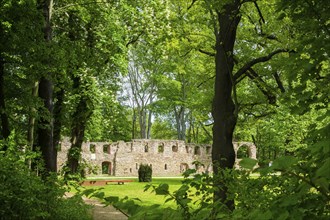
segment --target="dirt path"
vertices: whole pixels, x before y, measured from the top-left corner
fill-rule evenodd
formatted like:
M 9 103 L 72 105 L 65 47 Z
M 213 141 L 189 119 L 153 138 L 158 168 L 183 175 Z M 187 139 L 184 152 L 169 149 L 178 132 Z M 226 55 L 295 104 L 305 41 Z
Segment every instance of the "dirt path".
M 104 206 L 103 204 L 96 200 L 84 197 L 83 196 L 83 201 L 84 199 L 85 203 L 93 206 L 92 210 L 93 220 L 128 220 L 128 217 L 123 213 L 112 206 Z M 66 197 L 70 197 L 74 195 L 70 193 L 66 193 L 65 195 Z
M 127 216 L 112 206 L 108 206 L 104 207 L 104 205 L 97 201 L 92 199 L 84 198 L 84 201 L 88 204 L 93 205 L 92 213 L 93 215 L 93 220 L 127 220 L 128 218 Z

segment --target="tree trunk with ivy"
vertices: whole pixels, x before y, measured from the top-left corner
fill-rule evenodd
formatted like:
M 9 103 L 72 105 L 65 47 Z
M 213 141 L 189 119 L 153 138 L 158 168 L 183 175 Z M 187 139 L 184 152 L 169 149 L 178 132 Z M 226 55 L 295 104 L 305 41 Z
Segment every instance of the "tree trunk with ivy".
M 72 117 L 71 136 L 71 147 L 68 153 L 68 158 L 67 165 L 70 174 L 78 174 L 83 170 L 80 170 L 79 165 L 81 154 L 82 143 L 83 143 L 86 125 L 92 114 L 93 107 L 88 104 L 93 102 L 89 100 L 88 91 L 88 85 L 82 85 L 85 83 L 80 76 L 73 79 L 75 89 L 80 92 L 80 96 L 78 104 L 74 113 Z
M 213 130 L 213 142 L 212 155 L 213 167 L 216 184 L 220 185 L 219 189 L 214 192 L 214 201 L 220 201 L 227 205 L 230 210 L 234 210 L 234 202 L 232 199 L 228 199 L 226 183 L 220 184 L 220 181 L 225 181 L 220 179 L 222 170 L 233 168 L 235 160 L 235 154 L 232 142 L 233 134 L 237 119 L 235 104 L 232 98 L 233 87 L 234 83 L 232 74 L 234 65 L 233 53 L 236 36 L 237 27 L 240 20 L 239 11 L 239 1 L 234 1 L 233 3 L 225 5 L 222 11 L 216 11 L 218 26 L 215 26 L 216 41 L 215 50 L 216 48 L 215 61 L 216 67 L 215 92 L 212 109 L 212 113 L 214 121 Z

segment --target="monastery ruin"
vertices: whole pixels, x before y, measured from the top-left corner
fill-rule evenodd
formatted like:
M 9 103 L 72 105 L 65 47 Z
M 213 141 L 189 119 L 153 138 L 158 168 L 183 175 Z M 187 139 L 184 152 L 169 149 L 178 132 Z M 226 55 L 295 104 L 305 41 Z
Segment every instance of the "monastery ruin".
M 82 159 L 89 165 L 86 174 L 106 174 L 114 176 L 131 177 L 138 177 L 139 164 L 148 164 L 152 166 L 153 172 L 153 176 L 179 176 L 186 170 L 190 168 L 195 168 L 200 172 L 212 172 L 211 154 L 212 150 L 212 145 L 188 144 L 183 141 L 177 140 L 159 140 L 137 139 L 130 142 L 125 142 L 121 141 L 112 143 L 104 142 L 85 142 L 82 146 Z M 62 141 L 61 148 L 58 153 L 58 171 L 62 168 L 67 159 L 67 153 L 71 145 L 69 141 Z M 239 148 L 243 146 L 247 148 L 249 158 L 256 159 L 256 148 L 253 143 L 245 142 L 233 142 L 236 155 Z M 202 165 L 198 167 L 192 162 L 199 161 Z M 240 159 L 236 158 L 236 168 Z

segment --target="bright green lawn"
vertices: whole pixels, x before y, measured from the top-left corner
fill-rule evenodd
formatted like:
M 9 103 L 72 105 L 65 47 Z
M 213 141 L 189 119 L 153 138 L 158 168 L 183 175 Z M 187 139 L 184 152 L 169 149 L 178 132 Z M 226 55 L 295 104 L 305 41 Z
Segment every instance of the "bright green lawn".
M 117 178 L 120 179 L 131 179 L 135 182 L 131 182 L 120 185 L 116 183 L 109 184 L 105 186 L 99 187 L 96 186 L 92 187 L 84 187 L 87 189 L 93 188 L 97 189 L 104 188 L 100 190 L 105 193 L 105 196 L 118 196 L 119 198 L 123 198 L 127 196 L 130 198 L 138 198 L 143 202 L 139 205 L 147 206 L 155 204 L 159 204 L 164 207 L 168 207 L 177 208 L 173 201 L 165 203 L 164 202 L 168 198 L 162 195 L 157 195 L 153 192 L 151 192 L 151 189 L 145 192 L 144 191 L 144 187 L 149 183 L 140 183 L 137 178 Z M 184 178 L 176 177 L 171 177 L 167 178 L 153 178 L 152 185 L 158 185 L 161 183 L 168 183 L 170 192 L 177 190 L 181 186 L 181 182 Z M 114 179 L 116 178 L 111 178 Z

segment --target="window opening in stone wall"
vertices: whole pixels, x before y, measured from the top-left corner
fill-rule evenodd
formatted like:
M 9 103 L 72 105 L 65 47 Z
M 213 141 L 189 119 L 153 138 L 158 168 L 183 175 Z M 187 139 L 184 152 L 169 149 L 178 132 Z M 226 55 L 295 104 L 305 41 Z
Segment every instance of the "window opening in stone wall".
M 187 163 L 181 163 L 180 166 L 180 173 L 182 173 L 186 171 L 186 169 L 187 171 L 189 167 Z
M 212 147 L 208 146 L 206 148 L 206 154 L 210 154 L 211 152 L 211 148 Z
M 167 164 L 165 164 L 164 169 L 167 170 Z
M 130 168 L 130 173 L 132 173 L 132 168 Z
M 91 153 L 95 153 L 96 151 L 96 146 L 94 144 L 90 144 L 90 151 Z
M 237 158 L 248 158 L 249 156 L 249 148 L 245 145 L 244 145 L 240 147 L 239 148 L 237 151 Z
M 164 146 L 163 145 L 159 145 L 158 148 L 158 153 L 163 153 L 164 151 Z
M 178 146 L 174 145 L 172 147 L 172 152 L 178 152 Z
M 102 163 L 102 174 L 106 174 L 111 175 L 112 170 L 112 166 L 111 162 L 105 161 L 103 162 Z
M 110 148 L 111 150 L 110 145 L 103 145 L 103 152 L 109 154 L 110 154 Z
M 149 150 L 149 146 L 147 145 L 145 145 L 144 152 L 148 152 Z
M 139 166 L 138 167 L 138 163 L 136 163 L 136 170 L 138 170 Z
M 189 148 L 190 147 L 186 146 L 185 145 L 186 153 L 189 153 Z
M 201 154 L 200 149 L 199 145 L 198 147 L 197 145 L 194 149 L 194 154 L 196 155 L 200 155 Z

